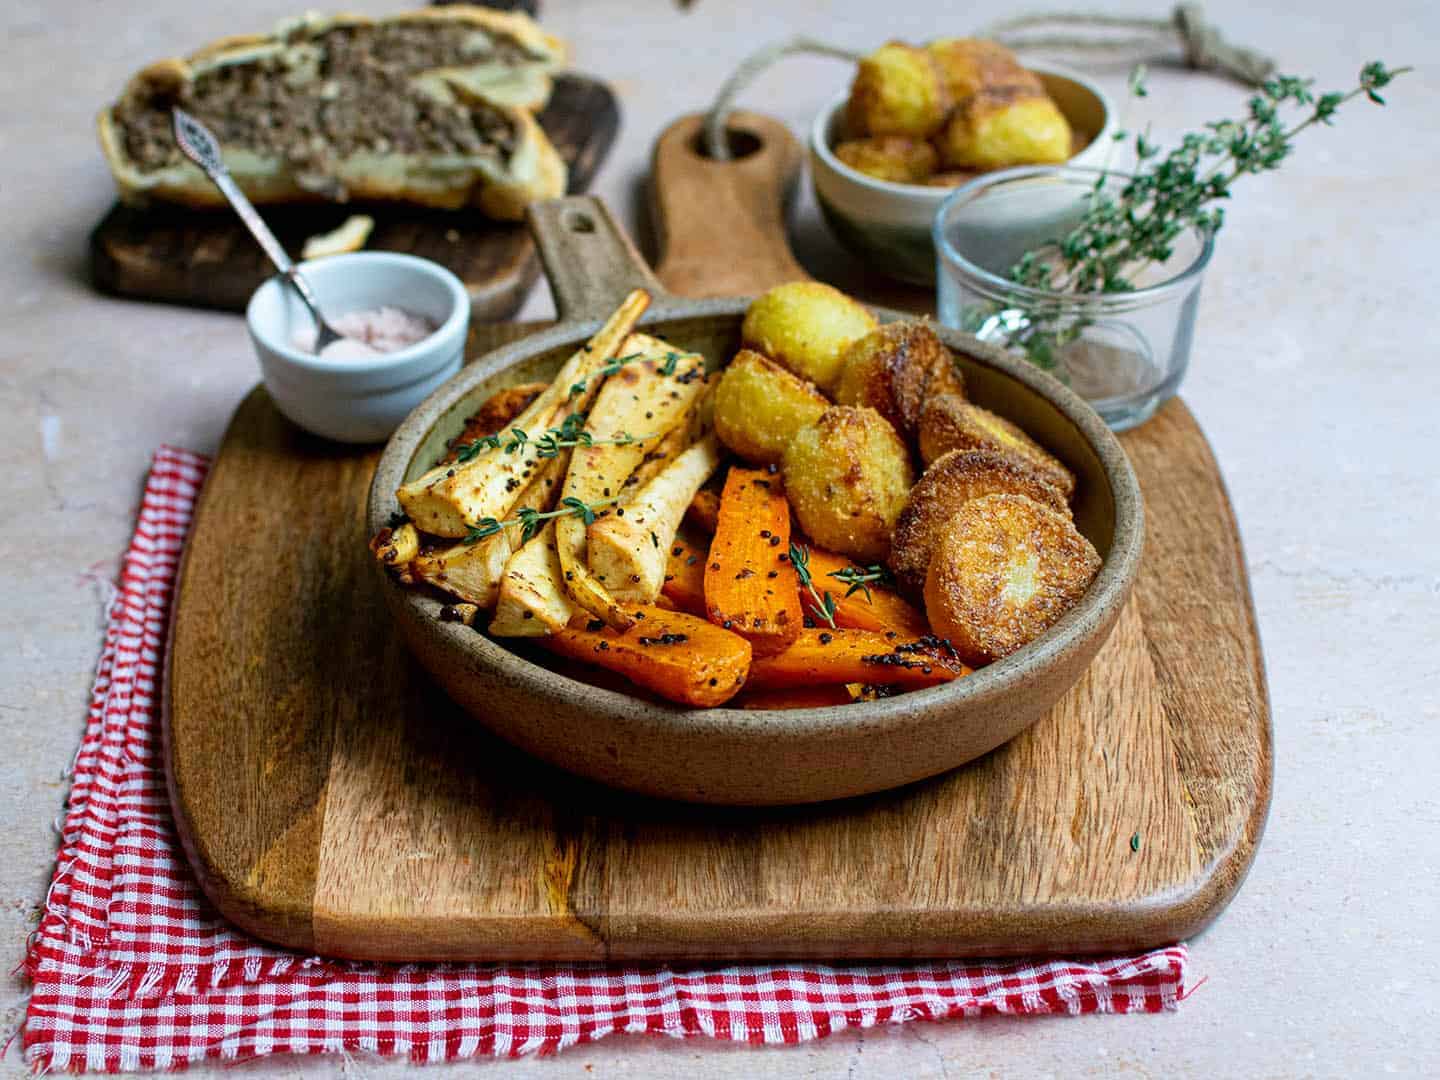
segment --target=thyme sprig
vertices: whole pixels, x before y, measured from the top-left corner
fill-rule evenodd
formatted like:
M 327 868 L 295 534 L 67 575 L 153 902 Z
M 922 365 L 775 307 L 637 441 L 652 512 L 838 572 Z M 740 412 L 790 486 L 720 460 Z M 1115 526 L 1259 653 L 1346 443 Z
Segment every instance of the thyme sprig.
M 804 546 L 791 541 L 788 552 L 789 560 L 796 572 L 800 586 L 808 591 L 814 602 L 816 617 L 823 619 L 832 629 L 836 628 L 836 605 L 832 594 L 827 590 L 822 594 L 815 586 L 809 567 L 809 550 Z
M 1168 261 L 1180 236 L 1193 229 L 1212 235 L 1224 225 L 1223 209 L 1214 204 L 1230 197 L 1232 185 L 1241 177 L 1276 170 L 1293 151 L 1295 136 L 1316 125 L 1330 126 L 1342 106 L 1361 96 L 1378 105 L 1386 104 L 1380 91 L 1412 67 L 1390 68 L 1377 60 L 1362 67 L 1355 88 L 1314 95 L 1311 80 L 1286 75 L 1266 81 L 1249 101 L 1245 118 L 1216 121 L 1188 135 L 1163 158 L 1147 131 L 1135 135 L 1133 147 L 1138 166 L 1117 192 L 1109 190 L 1113 176 L 1107 167 L 1095 181 L 1084 216 L 1069 233 L 1025 254 L 1009 273 L 1017 284 L 1058 292 L 1089 294 L 1134 291 L 1136 274 L 1148 264 Z M 1288 126 L 1285 117 L 1296 109 L 1309 109 L 1304 118 Z M 1142 76 L 1131 82 L 1132 94 L 1146 96 Z
M 534 445 L 537 457 L 544 459 L 556 457 L 563 449 L 582 446 L 611 445 L 623 446 L 656 438 L 654 434 L 638 435 L 622 432 L 613 438 L 597 439 L 584 429 L 586 413 L 577 412 L 569 414 L 558 428 L 550 428 L 537 438 L 533 438 L 523 429 L 511 428 L 509 432 L 483 436 L 465 445 L 455 458 L 458 464 L 468 463 L 486 449 L 499 450 L 505 453 L 514 453 L 528 445 Z
M 570 516 L 579 517 L 588 526 L 596 520 L 598 510 L 619 501 L 619 496 L 588 504 L 578 498 L 571 496 L 562 499 L 560 507 L 544 513 L 527 507 L 519 510 L 514 518 L 499 520 L 492 517 L 485 517 L 470 525 L 462 543 L 471 544 L 494 535 L 504 529 L 519 525 L 521 529 L 521 543 L 527 542 L 538 533 L 547 519 Z
M 878 564 L 873 564 L 862 568 L 851 566 L 828 574 L 848 586 L 844 599 L 859 591 L 863 591 L 867 601 L 873 600 L 870 588 L 871 583 L 881 586 L 890 586 L 895 583 L 893 576 L 888 569 Z
M 598 373 L 603 377 L 608 377 L 617 373 L 625 364 L 645 358 L 643 353 L 637 352 L 608 360 Z M 572 398 L 583 394 L 588 387 L 588 378 L 579 381 L 571 385 L 568 396 Z

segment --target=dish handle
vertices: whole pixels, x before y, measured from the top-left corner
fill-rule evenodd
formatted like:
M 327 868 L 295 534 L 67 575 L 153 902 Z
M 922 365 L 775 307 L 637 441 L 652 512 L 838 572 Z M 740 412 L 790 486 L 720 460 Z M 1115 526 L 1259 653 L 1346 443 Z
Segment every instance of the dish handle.
M 628 236 L 602 201 L 592 196 L 573 196 L 533 203 L 526 209 L 529 225 L 554 297 L 560 321 L 579 322 L 602 320 L 610 315 L 632 289 L 643 288 L 651 293 L 653 302 L 668 296 Z

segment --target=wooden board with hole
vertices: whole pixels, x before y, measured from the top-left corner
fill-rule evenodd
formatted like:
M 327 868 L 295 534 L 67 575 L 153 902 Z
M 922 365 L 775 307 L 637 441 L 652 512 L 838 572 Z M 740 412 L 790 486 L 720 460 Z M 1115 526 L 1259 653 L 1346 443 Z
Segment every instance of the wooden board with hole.
M 92 279 L 99 289 L 116 295 L 230 310 L 242 310 L 256 287 L 275 271 L 256 243 L 229 209 L 209 211 L 158 207 L 140 210 L 116 203 L 89 238 Z M 515 314 L 538 275 L 539 264 L 525 224 L 490 221 L 476 210 L 444 211 L 402 206 L 321 203 L 260 208 L 266 219 L 290 255 L 297 257 L 307 237 L 336 228 L 352 214 L 368 213 L 377 223 L 365 248 L 419 255 L 446 266 L 464 283 L 470 295 L 474 320 L 503 319 Z M 619 129 L 619 107 L 610 89 L 601 82 L 574 74 L 556 78 L 554 93 L 539 120 L 569 168 L 570 193 L 584 192 L 604 161 Z
M 378 452 L 339 447 L 300 433 L 258 388 L 237 409 L 198 505 L 174 608 L 166 703 L 166 757 L 178 827 L 205 891 L 223 914 L 260 937 L 321 954 L 380 959 L 647 960 L 1080 954 L 1157 946 L 1190 936 L 1213 920 L 1237 890 L 1254 856 L 1269 805 L 1272 767 L 1269 704 L 1245 565 L 1226 489 L 1203 433 L 1178 399 L 1123 439 L 1147 501 L 1147 548 L 1132 599 L 1089 671 L 1045 718 L 1012 742 L 959 770 L 903 789 L 831 804 L 759 810 L 680 805 L 611 791 L 541 764 L 489 734 L 446 698 L 411 657 L 390 620 L 365 549 L 364 502 Z M 699 160 L 676 128 L 656 148 L 657 211 L 667 248 L 658 275 L 673 291 L 691 293 L 766 286 L 802 273 L 769 228 L 799 151 L 780 123 L 747 117 L 767 146 L 737 167 Z M 473 354 L 518 338 L 526 326 L 477 326 Z M 706 216 L 693 215 L 695 193 L 705 193 Z

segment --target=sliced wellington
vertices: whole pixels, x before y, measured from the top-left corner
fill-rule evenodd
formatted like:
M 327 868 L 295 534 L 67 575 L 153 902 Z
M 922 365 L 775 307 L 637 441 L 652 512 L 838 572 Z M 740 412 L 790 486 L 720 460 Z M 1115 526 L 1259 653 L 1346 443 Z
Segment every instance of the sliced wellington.
M 189 56 L 152 63 L 131 79 L 119 101 L 99 114 L 98 137 L 123 199 L 133 203 L 160 200 L 194 206 L 220 205 L 222 197 L 199 170 L 179 154 L 171 133 L 171 106 L 180 105 L 215 132 L 231 174 L 255 203 L 348 199 L 409 202 L 443 209 L 475 205 L 494 218 L 520 219 L 528 202 L 564 194 L 566 167 L 529 110 L 542 106 L 550 93 L 550 74 L 564 62 L 564 46 L 525 16 L 466 5 L 452 5 L 374 19 L 357 16 L 306 16 L 283 23 L 271 35 L 225 38 Z

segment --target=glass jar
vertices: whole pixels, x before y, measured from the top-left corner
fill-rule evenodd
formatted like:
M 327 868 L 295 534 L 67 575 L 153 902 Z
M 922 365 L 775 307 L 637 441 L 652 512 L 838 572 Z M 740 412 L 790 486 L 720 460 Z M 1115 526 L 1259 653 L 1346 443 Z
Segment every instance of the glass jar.
M 1078 225 L 1097 189 L 1117 194 L 1130 177 L 1088 168 L 1037 165 L 988 174 L 955 190 L 939 208 L 933 227 L 937 257 L 938 307 L 940 322 L 1019 353 L 1054 374 L 1087 400 L 1115 431 L 1124 430 L 1146 421 L 1177 389 L 1188 367 L 1201 285 L 1214 243 L 1211 233 L 1192 228 L 1177 238 L 1165 263 L 1145 265 L 1136 275 L 1134 291 L 1092 294 L 1064 293 L 1022 286 L 1009 279 L 1010 270 L 1024 254 L 1065 236 Z

